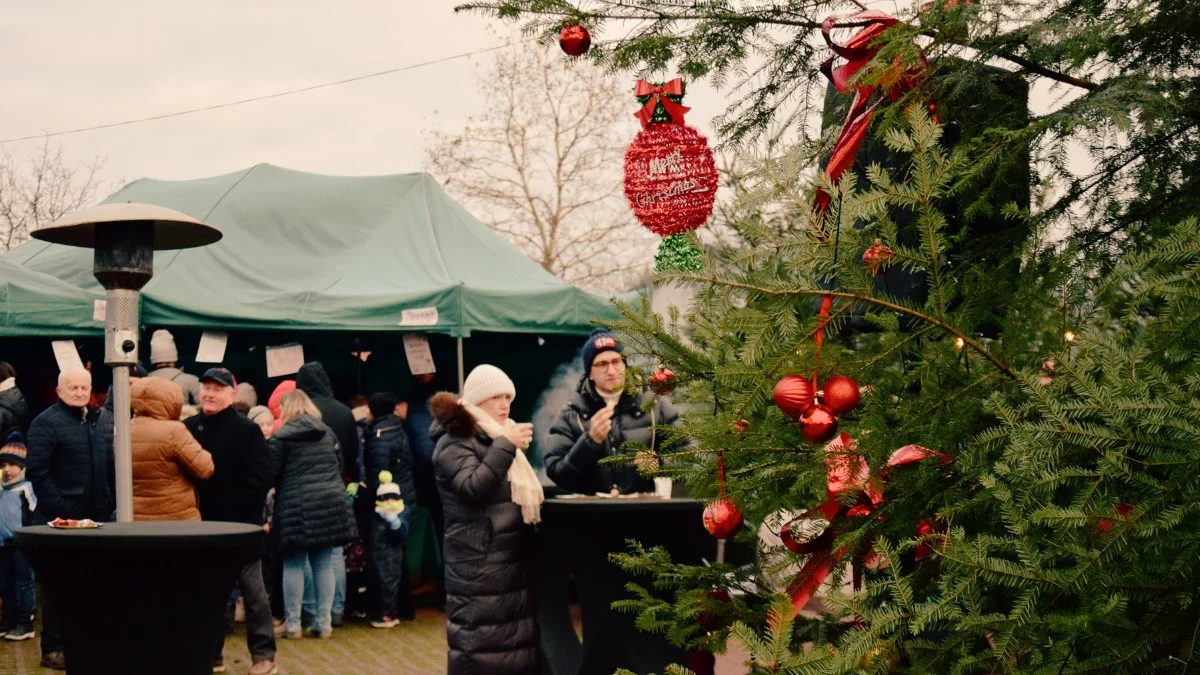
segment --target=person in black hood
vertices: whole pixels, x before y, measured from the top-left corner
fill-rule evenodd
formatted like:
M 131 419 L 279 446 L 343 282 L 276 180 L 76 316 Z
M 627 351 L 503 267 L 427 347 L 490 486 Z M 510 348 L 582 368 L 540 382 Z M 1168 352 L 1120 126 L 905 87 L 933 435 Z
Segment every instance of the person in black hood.
M 344 476 L 346 484 L 359 482 L 363 478 L 357 475 L 357 464 L 360 448 L 356 422 L 350 408 L 335 398 L 330 378 L 320 362 L 308 362 L 299 369 L 296 378 L 297 389 L 308 395 L 314 405 L 321 413 L 321 419 L 334 433 L 342 451 Z
M 19 432 L 25 435 L 30 421 L 28 408 L 23 393 L 16 386 L 16 372 L 12 365 L 7 362 L 0 361 L 0 438 L 7 438 L 14 432 Z

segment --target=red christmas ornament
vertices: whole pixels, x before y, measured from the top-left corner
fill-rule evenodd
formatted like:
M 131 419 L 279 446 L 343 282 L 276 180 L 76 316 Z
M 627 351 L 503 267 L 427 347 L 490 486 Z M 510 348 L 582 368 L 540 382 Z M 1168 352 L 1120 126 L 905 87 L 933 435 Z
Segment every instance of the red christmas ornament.
M 749 430 L 751 425 L 749 421 L 745 419 L 738 419 L 732 426 L 734 432 L 736 432 L 739 436 L 744 437 Z
M 580 24 L 573 24 L 561 29 L 559 42 L 560 47 L 564 53 L 575 58 L 583 55 L 589 50 L 591 43 L 591 38 L 590 33 L 587 28 Z
M 878 275 L 882 270 L 886 268 L 889 260 L 894 257 L 895 253 L 891 248 L 883 244 L 880 240 L 876 239 L 872 245 L 863 253 L 863 262 L 872 275 Z
M 720 617 L 704 612 L 700 612 L 696 617 L 697 622 L 704 630 L 709 632 L 717 630 L 721 627 Z M 701 605 L 710 601 L 724 603 L 728 603 L 732 602 L 732 597 L 728 592 L 723 589 L 716 589 L 702 593 Z
M 838 375 L 831 378 L 824 383 L 823 388 L 822 402 L 834 415 L 843 415 L 852 411 L 858 406 L 861 400 L 861 394 L 858 386 L 850 377 Z
M 703 512 L 702 521 L 705 528 L 711 535 L 718 539 L 729 539 L 739 530 L 743 522 L 742 512 L 727 497 L 722 497 L 707 505 Z
M 672 371 L 666 368 L 660 368 L 652 373 L 649 384 L 652 391 L 656 394 L 662 396 L 670 395 L 676 386 L 676 377 Z
M 828 441 L 836 435 L 838 426 L 838 419 L 827 406 L 818 404 L 810 407 L 800 416 L 799 421 L 802 435 L 811 443 L 818 444 Z
M 813 403 L 813 386 L 807 379 L 794 375 L 788 375 L 779 381 L 774 390 L 774 402 L 783 412 L 794 419 L 798 419 Z
M 626 151 L 624 182 L 625 194 L 637 219 L 648 229 L 664 237 L 696 229 L 704 225 L 712 213 L 718 182 L 718 174 L 708 141 L 694 129 L 681 123 L 660 122 L 651 123 L 640 131 Z

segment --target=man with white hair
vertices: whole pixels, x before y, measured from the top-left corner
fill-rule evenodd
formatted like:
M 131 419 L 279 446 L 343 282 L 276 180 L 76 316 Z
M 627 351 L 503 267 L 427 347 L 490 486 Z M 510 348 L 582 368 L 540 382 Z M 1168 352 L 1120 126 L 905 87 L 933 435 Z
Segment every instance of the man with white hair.
M 59 377 L 57 392 L 59 400 L 31 422 L 27 442 L 27 478 L 32 483 L 38 502 L 33 518 L 35 524 L 45 524 L 57 518 L 108 521 L 113 519 L 115 507 L 112 416 L 108 411 L 89 407 L 93 380 L 87 370 L 63 371 Z M 43 605 L 42 666 L 65 671 L 65 661 L 57 617 L 46 596 L 42 593 Z

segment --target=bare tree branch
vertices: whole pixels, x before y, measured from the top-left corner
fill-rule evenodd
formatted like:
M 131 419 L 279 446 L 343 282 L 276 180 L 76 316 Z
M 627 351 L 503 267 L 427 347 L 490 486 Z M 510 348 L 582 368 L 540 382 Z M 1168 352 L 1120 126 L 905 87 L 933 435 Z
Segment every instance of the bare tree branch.
M 7 251 L 27 241 L 31 232 L 52 222 L 66 213 L 94 204 L 102 188 L 100 177 L 103 160 L 97 157 L 84 164 L 72 165 L 66 160 L 61 146 L 52 147 L 47 138 L 41 146 L 28 157 L 23 158 L 12 151 L 3 151 L 0 155 L 0 251 Z

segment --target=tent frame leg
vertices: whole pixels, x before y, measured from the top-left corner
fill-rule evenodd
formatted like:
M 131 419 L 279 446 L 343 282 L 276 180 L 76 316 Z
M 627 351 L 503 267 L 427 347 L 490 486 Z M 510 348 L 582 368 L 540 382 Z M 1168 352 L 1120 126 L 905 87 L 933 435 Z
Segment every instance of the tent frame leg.
M 463 338 L 459 337 L 457 340 L 457 355 L 458 377 L 458 387 L 460 395 L 463 389 L 465 381 L 464 362 L 464 353 Z

